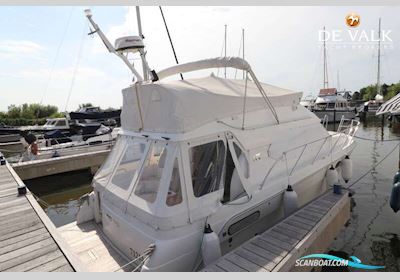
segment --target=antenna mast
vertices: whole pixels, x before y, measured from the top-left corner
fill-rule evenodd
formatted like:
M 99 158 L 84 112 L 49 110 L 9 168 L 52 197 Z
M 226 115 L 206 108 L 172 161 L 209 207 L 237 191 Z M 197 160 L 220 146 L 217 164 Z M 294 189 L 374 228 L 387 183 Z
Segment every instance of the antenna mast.
M 140 51 L 141 61 L 142 59 L 143 74 L 144 80 L 148 80 L 149 67 L 146 60 L 145 56 L 146 54 L 144 50 L 142 50 Z M 144 38 L 142 31 L 141 18 L 140 14 L 140 10 L 139 6 L 136 6 L 136 12 L 138 28 L 139 35 L 143 40 Z

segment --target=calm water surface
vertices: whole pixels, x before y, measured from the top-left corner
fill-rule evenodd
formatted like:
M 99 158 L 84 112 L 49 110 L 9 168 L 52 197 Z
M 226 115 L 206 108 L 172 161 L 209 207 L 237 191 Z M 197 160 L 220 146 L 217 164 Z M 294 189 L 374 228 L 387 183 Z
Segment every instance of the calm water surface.
M 331 252 L 346 257 L 353 255 L 358 257 L 364 264 L 379 265 L 384 265 L 386 271 L 400 271 L 400 213 L 394 214 L 389 205 L 389 198 L 392 186 L 393 175 L 397 170 L 399 158 L 399 151 L 395 150 L 385 161 L 352 187 L 353 194 L 351 220 L 330 247 Z M 79 198 L 92 190 L 90 185 L 92 177 L 89 172 L 84 171 L 32 180 L 25 182 L 31 191 L 43 200 L 42 207 L 57 227 L 74 221 L 80 202 Z M 376 142 L 357 139 L 358 144 L 352 155 L 354 170 L 353 182 L 362 175 L 393 149 L 398 142 Z M 357 135 L 363 137 L 376 140 L 400 138 L 400 129 L 390 128 L 387 125 L 382 129 L 380 120 L 373 119 L 361 125 Z

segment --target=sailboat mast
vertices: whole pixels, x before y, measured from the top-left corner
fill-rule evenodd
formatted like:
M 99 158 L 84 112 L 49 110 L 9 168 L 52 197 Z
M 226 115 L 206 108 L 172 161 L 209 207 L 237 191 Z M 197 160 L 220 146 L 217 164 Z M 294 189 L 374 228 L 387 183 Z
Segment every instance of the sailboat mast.
M 227 26 L 225 23 L 224 27 L 225 25 L 224 41 L 224 56 L 226 59 L 227 55 Z M 226 78 L 226 67 L 224 67 L 224 78 Z
M 326 38 L 325 27 L 324 25 L 323 32 L 323 46 L 324 64 L 324 86 L 323 84 L 324 89 L 328 88 L 329 87 L 328 80 L 327 61 L 326 48 Z
M 381 50 L 381 18 L 379 18 L 379 23 L 378 40 L 378 55 L 377 68 L 377 95 L 381 95 L 380 75 L 380 68 Z

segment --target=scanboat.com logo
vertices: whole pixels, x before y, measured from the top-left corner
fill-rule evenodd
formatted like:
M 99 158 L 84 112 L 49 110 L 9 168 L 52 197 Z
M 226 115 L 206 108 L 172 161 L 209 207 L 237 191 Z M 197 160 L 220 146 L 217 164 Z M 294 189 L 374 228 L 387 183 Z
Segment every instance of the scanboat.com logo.
M 355 268 L 366 269 L 368 270 L 381 269 L 385 268 L 385 266 L 375 266 L 363 264 L 362 265 L 361 260 L 354 256 L 349 257 L 352 260 L 347 260 L 339 257 L 327 254 L 312 254 L 300 258 L 296 260 L 296 266 L 347 266 Z

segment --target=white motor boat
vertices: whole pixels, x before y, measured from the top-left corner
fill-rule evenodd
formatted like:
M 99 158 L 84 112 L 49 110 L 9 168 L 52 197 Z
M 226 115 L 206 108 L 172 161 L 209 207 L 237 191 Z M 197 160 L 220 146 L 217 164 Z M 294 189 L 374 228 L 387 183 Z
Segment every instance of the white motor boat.
M 149 79 L 144 79 L 128 64 L 138 81 L 123 90 L 122 129 L 111 153 L 93 179 L 93 191 L 78 212 L 77 223 L 96 222 L 110 243 L 131 263 L 143 256 L 137 270 L 146 271 L 190 271 L 197 270 L 217 256 L 204 256 L 205 236 L 211 232 L 216 236 L 221 253 L 225 254 L 255 235 L 264 231 L 283 217 L 290 214 L 284 198 L 288 192 L 296 195 L 291 209 L 302 206 L 327 191 L 328 187 L 338 180 L 337 174 L 341 174 L 342 162 L 356 146 L 353 137 L 359 123 L 351 120 L 347 126 L 342 121 L 338 132 L 328 132 L 314 114 L 298 104 L 303 93 L 277 87 L 259 82 L 250 65 L 244 59 L 223 57 L 203 60 L 175 66 L 156 73 L 144 68 Z M 164 79 L 180 73 L 223 67 L 229 67 L 246 71 L 246 80 L 235 80 L 211 76 L 197 79 L 171 80 Z M 107 47 L 112 47 L 88 12 L 88 17 Z
M 18 157 L 11 158 L 11 163 L 14 158 L 18 158 L 18 162 L 23 162 L 35 160 L 47 159 L 66 156 L 75 155 L 92 152 L 109 150 L 114 144 L 120 129 L 116 128 L 112 129 L 101 125 L 96 134 L 86 136 L 87 139 L 79 135 L 69 137 L 67 138 L 73 141 L 64 143 L 57 143 L 57 140 L 64 140 L 62 139 L 41 139 L 36 142 L 38 145 L 38 150 L 35 154 L 32 150 L 32 146 L 25 142 L 24 147 L 24 152 Z M 51 144 L 54 140 L 55 144 Z
M 325 89 L 321 89 L 319 94 L 315 101 L 312 111 L 318 117 L 322 120 L 332 123 L 335 122 L 335 123 L 340 122 L 342 118 L 347 119 L 354 119 L 357 111 L 355 107 L 349 106 L 348 100 L 338 93 L 335 88 L 329 88 Z
M 315 96 L 309 95 L 305 97 L 300 100 L 300 105 L 301 105 L 308 109 L 308 110 L 312 110 L 314 106 L 315 100 L 317 98 L 313 97 Z

